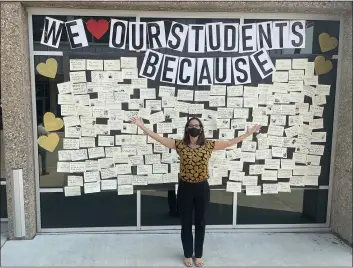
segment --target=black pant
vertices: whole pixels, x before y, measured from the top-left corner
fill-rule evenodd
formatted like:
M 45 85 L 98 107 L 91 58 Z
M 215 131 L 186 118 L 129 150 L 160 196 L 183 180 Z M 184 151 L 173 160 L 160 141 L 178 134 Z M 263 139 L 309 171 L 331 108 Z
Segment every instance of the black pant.
M 191 258 L 194 252 L 196 258 L 201 258 L 203 253 L 203 248 L 205 232 L 205 212 L 209 202 L 210 196 L 210 190 L 208 182 L 206 181 L 198 183 L 188 183 L 183 181 L 179 181 L 178 194 L 178 198 L 177 198 L 179 206 L 181 222 L 181 238 L 183 246 L 184 254 L 184 258 Z M 195 212 L 195 246 L 193 251 L 192 217 L 193 215 L 193 209 Z

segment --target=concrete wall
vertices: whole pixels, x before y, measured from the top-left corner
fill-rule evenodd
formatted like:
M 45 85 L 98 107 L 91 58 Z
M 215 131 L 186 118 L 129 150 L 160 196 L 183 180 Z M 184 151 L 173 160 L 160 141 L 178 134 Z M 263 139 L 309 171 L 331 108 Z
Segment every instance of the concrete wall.
M 11 190 L 12 186 L 12 169 L 23 168 L 25 203 L 26 239 L 34 238 L 36 232 L 36 215 L 34 161 L 34 145 L 32 133 L 33 129 L 32 122 L 32 102 L 30 80 L 27 13 L 21 3 L 7 3 L 1 2 L 1 93 L 3 109 L 3 115 L 5 166 L 5 170 L 7 186 L 8 210 L 9 237 L 13 239 L 13 219 L 12 198 L 13 194 Z
M 343 46 L 341 76 L 341 81 L 339 101 L 338 106 L 337 138 L 334 171 L 333 187 L 332 196 L 332 202 L 331 225 L 333 231 L 352 245 L 352 160 L 352 13 L 344 15 L 344 26 L 343 40 L 339 40 Z M 352 12 L 352 8 L 350 8 L 350 12 Z
M 352 243 L 352 119 L 352 72 L 352 3 L 346 2 L 297 2 L 293 1 L 269 2 L 265 1 L 253 2 L 226 2 L 196 1 L 188 3 L 175 1 L 153 2 L 142 2 L 120 1 L 112 3 L 106 2 L 101 3 L 93 2 L 78 3 L 74 1 L 62 3 L 50 2 L 27 2 L 23 5 L 42 7 L 85 8 L 156 11 L 193 11 L 260 12 L 272 12 L 330 14 L 337 14 L 344 15 L 343 31 L 343 51 L 341 79 L 340 96 L 338 106 L 337 137 L 334 175 L 333 181 L 331 226 L 333 231 L 350 243 Z M 36 231 L 35 182 L 33 163 L 33 138 L 28 134 L 32 132 L 32 114 L 28 58 L 27 25 L 26 10 L 21 3 L 1 3 L 1 87 L 4 115 L 5 152 L 6 156 L 5 162 L 8 187 L 8 196 L 10 235 L 10 239 L 13 234 L 11 200 L 11 169 L 19 167 L 24 168 L 26 202 L 25 202 L 27 239 L 33 237 Z

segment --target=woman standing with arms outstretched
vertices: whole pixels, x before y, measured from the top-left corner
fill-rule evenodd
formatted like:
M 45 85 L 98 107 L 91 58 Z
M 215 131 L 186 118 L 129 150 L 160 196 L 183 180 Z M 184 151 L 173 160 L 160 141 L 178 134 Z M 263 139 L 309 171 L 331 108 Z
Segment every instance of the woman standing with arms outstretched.
M 131 122 L 139 127 L 149 136 L 168 148 L 176 150 L 180 158 L 180 165 L 178 194 L 177 198 L 180 212 L 181 222 L 181 237 L 184 253 L 184 264 L 188 267 L 192 266 L 192 258 L 193 252 L 195 257 L 195 264 L 198 268 L 203 266 L 203 260 L 202 260 L 205 231 L 205 211 L 208 205 L 210 197 L 210 189 L 207 180 L 209 178 L 208 169 L 208 163 L 213 150 L 222 150 L 241 142 L 246 138 L 255 132 L 259 132 L 260 126 L 256 125 L 250 129 L 243 135 L 230 140 L 220 141 L 216 141 L 206 140 L 205 137 L 202 122 L 197 118 L 190 118 L 185 126 L 184 136 L 183 140 L 176 140 L 164 137 L 146 128 L 142 121 L 132 118 Z M 193 246 L 192 221 L 193 209 L 195 212 L 195 246 Z

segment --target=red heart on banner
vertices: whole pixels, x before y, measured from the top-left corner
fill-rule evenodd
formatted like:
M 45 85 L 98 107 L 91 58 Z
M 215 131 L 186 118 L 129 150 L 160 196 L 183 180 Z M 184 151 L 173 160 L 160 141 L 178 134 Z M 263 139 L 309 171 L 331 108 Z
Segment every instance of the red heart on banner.
M 87 21 L 86 26 L 87 24 L 87 29 L 96 39 L 100 39 L 107 31 L 109 27 L 109 23 L 107 20 L 103 19 L 101 19 L 97 21 L 93 19 L 91 19 Z

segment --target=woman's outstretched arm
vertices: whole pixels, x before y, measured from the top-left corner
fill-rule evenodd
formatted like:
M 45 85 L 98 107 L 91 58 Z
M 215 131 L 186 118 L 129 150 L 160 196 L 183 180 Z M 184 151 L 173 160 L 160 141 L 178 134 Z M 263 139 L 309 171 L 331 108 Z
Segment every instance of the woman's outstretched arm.
M 253 134 L 253 133 L 258 132 L 260 131 L 261 127 L 260 125 L 256 125 L 249 129 L 248 129 L 246 133 L 238 137 L 233 138 L 233 139 L 222 141 L 216 141 L 215 144 L 214 150 L 222 150 L 232 146 L 242 141 Z
M 139 127 L 149 136 L 163 145 L 168 148 L 172 149 L 176 149 L 175 146 L 175 141 L 176 140 L 164 137 L 163 137 L 153 131 L 150 130 L 146 127 L 145 127 L 143 122 L 142 121 L 135 118 L 131 118 L 131 122 Z

